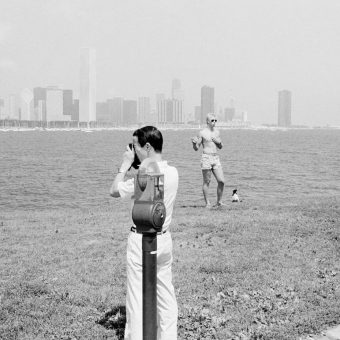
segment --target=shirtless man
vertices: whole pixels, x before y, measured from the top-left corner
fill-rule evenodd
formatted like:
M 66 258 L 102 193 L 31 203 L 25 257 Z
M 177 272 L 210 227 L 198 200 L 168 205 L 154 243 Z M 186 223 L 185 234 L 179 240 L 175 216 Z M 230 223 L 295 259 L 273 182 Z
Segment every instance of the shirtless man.
M 201 166 L 203 178 L 203 192 L 206 208 L 210 208 L 211 204 L 208 198 L 208 194 L 209 186 L 211 178 L 211 172 L 215 177 L 218 183 L 217 190 L 217 204 L 213 207 L 218 207 L 223 205 L 221 201 L 223 193 L 224 187 L 224 178 L 223 171 L 218 154 L 217 153 L 217 149 L 222 149 L 223 145 L 221 140 L 219 131 L 215 127 L 217 120 L 215 114 L 209 113 L 206 119 L 207 127 L 200 131 L 198 136 L 192 138 L 193 149 L 197 151 L 202 144 L 203 150 L 201 161 Z

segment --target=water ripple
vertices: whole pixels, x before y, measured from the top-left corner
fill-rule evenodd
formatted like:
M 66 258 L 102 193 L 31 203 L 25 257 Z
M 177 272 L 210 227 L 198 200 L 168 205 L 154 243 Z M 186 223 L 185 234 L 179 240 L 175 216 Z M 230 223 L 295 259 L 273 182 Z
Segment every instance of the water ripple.
M 115 172 L 121 161 L 121 155 L 131 138 L 131 131 L 103 131 L 86 134 L 75 131 L 63 132 L 50 132 L 28 131 L 26 132 L 9 132 L 0 134 L 0 207 L 7 210 L 42 210 L 46 209 L 83 208 L 87 209 L 112 204 L 108 192 Z M 340 144 L 340 132 L 336 130 L 295 130 L 283 132 L 277 131 L 225 130 L 220 132 L 225 145 L 220 154 L 225 176 L 225 196 L 229 197 L 233 188 L 237 187 L 241 197 L 249 199 L 288 199 L 293 196 L 320 196 L 339 195 L 340 159 L 338 148 Z M 178 194 L 178 204 L 203 203 L 201 191 L 202 179 L 200 168 L 200 152 L 195 152 L 192 148 L 190 139 L 194 133 L 190 130 L 176 131 L 166 130 L 164 134 L 164 158 L 177 167 L 180 175 L 180 186 Z M 215 196 L 216 185 L 214 179 L 211 184 L 211 195 Z

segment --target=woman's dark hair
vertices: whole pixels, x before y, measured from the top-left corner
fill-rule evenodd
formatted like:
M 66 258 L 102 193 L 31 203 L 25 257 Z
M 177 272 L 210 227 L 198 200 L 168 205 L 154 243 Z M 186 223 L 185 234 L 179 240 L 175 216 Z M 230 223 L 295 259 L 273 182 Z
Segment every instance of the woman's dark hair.
M 134 131 L 133 136 L 137 136 L 138 140 L 139 143 L 141 147 L 144 147 L 146 143 L 149 143 L 154 149 L 156 153 L 160 153 L 162 152 L 163 142 L 163 138 L 161 133 L 156 127 L 152 126 L 146 126 L 141 128 Z

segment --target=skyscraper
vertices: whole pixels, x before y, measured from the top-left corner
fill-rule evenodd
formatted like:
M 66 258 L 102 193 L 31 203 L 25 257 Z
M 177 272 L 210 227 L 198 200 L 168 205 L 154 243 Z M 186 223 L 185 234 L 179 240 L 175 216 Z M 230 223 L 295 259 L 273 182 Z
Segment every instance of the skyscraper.
M 36 108 L 35 106 L 36 120 L 45 121 L 46 121 L 46 100 L 40 100 L 38 101 L 38 105 Z
M 278 92 L 278 126 L 283 127 L 287 127 L 291 126 L 291 92 L 287 90 L 283 90 Z
M 35 87 L 33 90 L 34 100 L 34 108 L 38 107 L 38 104 L 39 100 L 46 100 L 46 88 L 39 87 Z
M 46 88 L 46 120 L 49 121 L 69 121 L 71 120 L 71 116 L 64 115 L 63 112 L 63 90 L 55 86 L 51 86 Z
M 175 123 L 184 123 L 185 119 L 184 114 L 184 93 L 181 87 L 181 83 L 179 79 L 173 79 L 172 84 L 172 98 L 173 102 L 174 120 Z
M 207 86 L 203 86 L 201 89 L 201 123 L 205 123 L 207 114 L 210 113 L 214 113 L 214 88 Z
M 36 118 L 36 120 L 46 120 L 46 88 L 38 87 L 37 87 L 33 89 L 33 94 L 34 98 L 33 100 L 34 110 Z
M 117 125 L 119 126 L 120 125 L 123 123 L 123 98 L 121 97 L 115 97 L 112 99 L 107 99 L 108 105 L 109 116 L 111 117 L 111 121 Z
M 183 113 L 183 101 L 181 100 L 172 99 L 173 115 L 173 122 L 176 123 L 184 123 L 185 121 Z
M 166 115 L 165 122 L 168 123 L 173 123 L 174 121 L 174 113 L 173 100 L 167 99 L 166 102 Z
M 97 102 L 96 105 L 96 111 L 97 121 L 100 122 L 112 122 L 112 117 L 110 116 L 108 107 L 109 107 L 108 101 L 104 102 Z
M 246 111 L 243 111 L 241 115 L 242 122 L 247 122 L 248 118 L 248 115 Z
M 79 121 L 83 122 L 87 122 L 96 121 L 96 53 L 95 49 L 91 48 L 82 48 L 80 58 L 80 85 L 79 108 Z
M 78 121 L 79 123 L 79 99 L 74 99 L 73 104 L 73 109 L 71 119 L 73 121 Z
M 151 118 L 150 115 L 151 111 L 150 98 L 148 97 L 139 97 L 138 100 L 138 123 L 142 123 L 151 122 Z
M 63 115 L 68 116 L 70 117 L 66 117 L 67 120 L 72 117 L 73 105 L 73 91 L 71 90 L 63 90 Z
M 156 106 L 157 122 L 160 123 L 165 123 L 166 121 L 166 102 L 165 95 L 160 93 L 161 94 L 156 94 Z
M 17 100 L 17 96 L 15 94 L 11 94 L 9 97 L 9 115 L 10 119 L 19 119 L 19 114 Z
M 199 106 L 195 106 L 194 109 L 194 121 L 196 122 L 200 122 L 201 120 L 201 107 Z
M 181 87 L 181 83 L 179 79 L 173 79 L 172 84 L 172 99 L 181 100 L 183 100 L 184 95 L 182 90 Z
M 128 124 L 136 124 L 137 122 L 137 101 L 133 100 L 124 100 L 123 103 L 123 123 Z
M 20 106 L 20 119 L 23 120 L 33 120 L 33 105 L 32 101 L 33 97 L 33 93 L 30 89 L 26 88 L 20 92 L 20 97 L 21 101 Z
M 0 98 L 0 119 L 4 119 L 5 117 L 5 102 L 3 98 Z

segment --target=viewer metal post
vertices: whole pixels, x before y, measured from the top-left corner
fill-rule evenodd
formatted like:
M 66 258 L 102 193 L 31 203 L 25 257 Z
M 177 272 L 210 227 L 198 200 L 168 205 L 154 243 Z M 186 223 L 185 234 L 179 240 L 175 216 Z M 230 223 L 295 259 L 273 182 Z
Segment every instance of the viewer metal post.
M 164 175 L 160 174 L 142 174 L 138 173 L 136 177 L 135 182 L 135 200 L 132 212 L 132 217 L 137 229 L 137 232 L 143 234 L 142 239 L 142 248 L 143 252 L 142 263 L 143 279 L 142 283 L 143 289 L 143 340 L 157 340 L 157 233 L 162 233 L 162 227 L 164 223 L 166 215 L 165 207 L 163 202 L 164 192 Z

